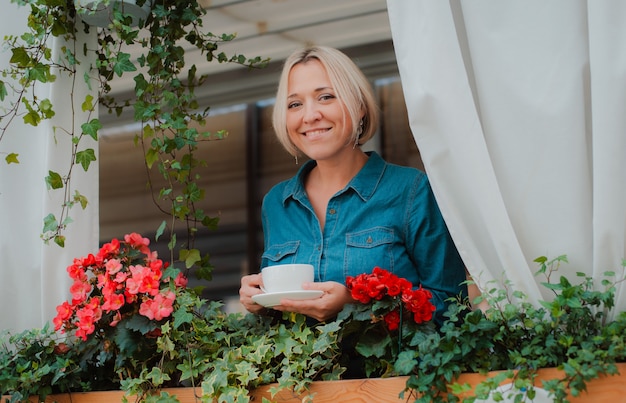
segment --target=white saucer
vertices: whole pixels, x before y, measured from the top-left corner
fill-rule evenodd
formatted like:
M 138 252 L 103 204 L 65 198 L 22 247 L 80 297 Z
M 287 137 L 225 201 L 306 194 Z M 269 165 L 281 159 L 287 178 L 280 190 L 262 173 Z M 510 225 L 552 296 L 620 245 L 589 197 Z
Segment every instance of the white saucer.
M 259 294 L 252 296 L 252 300 L 257 303 L 265 307 L 271 307 L 280 304 L 280 300 L 282 299 L 303 300 L 319 298 L 324 292 L 320 290 L 299 290 L 295 291 L 280 292 Z

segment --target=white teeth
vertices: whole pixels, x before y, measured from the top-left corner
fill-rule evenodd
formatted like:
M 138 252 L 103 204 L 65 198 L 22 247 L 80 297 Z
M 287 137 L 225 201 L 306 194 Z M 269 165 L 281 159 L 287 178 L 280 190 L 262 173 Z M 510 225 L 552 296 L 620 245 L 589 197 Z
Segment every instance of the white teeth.
M 328 130 L 324 129 L 323 130 L 309 131 L 304 134 L 308 135 L 316 135 L 324 133 Z

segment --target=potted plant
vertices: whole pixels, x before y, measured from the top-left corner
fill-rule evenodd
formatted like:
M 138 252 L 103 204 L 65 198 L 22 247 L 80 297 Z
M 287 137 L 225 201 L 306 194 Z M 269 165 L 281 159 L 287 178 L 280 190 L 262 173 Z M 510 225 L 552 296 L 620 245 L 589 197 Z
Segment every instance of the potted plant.
M 58 315 L 53 321 L 54 329 L 29 330 L 16 335 L 5 334 L 0 345 L 0 395 L 9 394 L 8 401 L 17 402 L 34 397 L 43 402 L 50 393 L 74 393 L 87 391 L 120 390 L 149 402 L 155 391 L 168 387 L 195 386 L 198 394 L 221 399 L 247 396 L 249 390 L 261 385 L 279 381 L 280 387 L 301 391 L 313 379 L 338 379 L 341 370 L 337 361 L 339 328 L 337 323 L 310 328 L 303 316 L 297 315 L 281 320 L 271 317 L 223 313 L 220 303 L 203 300 L 195 291 L 186 288 L 186 279 L 182 272 L 164 263 L 149 247 L 149 240 L 138 234 L 128 234 L 121 240 L 114 239 L 103 245 L 97 253 L 76 259 L 66 270 L 72 279 L 71 299 L 57 306 Z M 179 401 L 172 396 L 169 401 Z
M 563 402 L 581 396 L 583 401 L 595 401 L 595 393 L 623 393 L 624 381 L 612 376 L 626 370 L 626 314 L 621 313 L 608 323 L 605 312 L 613 307 L 615 286 L 624 278 L 608 272 L 603 291 L 596 291 L 586 276 L 576 284 L 563 277 L 550 281 L 560 263 L 567 261 L 565 255 L 554 259 L 539 258 L 539 273 L 547 278 L 545 286 L 554 291 L 556 298 L 537 307 L 524 301 L 524 295 L 496 287 L 485 295 L 491 307 L 485 312 L 471 310 L 467 300 L 451 304 L 445 322 L 437 329 L 428 318 L 433 313 L 427 293 L 380 269 L 348 281 L 358 303 L 346 306 L 335 321 L 310 326 L 302 315 L 286 314 L 279 317 L 222 313 L 219 303 L 205 301 L 173 280 L 180 274 L 166 267 L 159 289 L 174 292 L 177 296 L 161 317 L 142 317 L 140 300 L 132 300 L 116 329 L 73 339 L 61 341 L 50 329 L 28 331 L 11 339 L 14 350 L 6 346 L 0 354 L 0 383 L 3 393 L 12 392 L 13 402 L 29 394 L 43 400 L 48 393 L 92 388 L 97 368 L 108 367 L 107 381 L 127 394 L 148 401 L 182 401 L 183 397 L 247 402 L 252 396 L 278 401 L 303 401 L 325 402 L 342 397 L 365 395 L 377 401 L 398 401 L 400 395 L 411 401 L 474 401 L 481 399 L 521 401 L 541 396 Z M 137 353 L 121 353 L 119 361 L 105 366 L 107 353 L 128 347 L 133 331 L 138 337 L 152 335 L 140 344 L 151 343 L 150 359 Z M 106 265 L 97 257 L 112 253 L 109 244 L 94 257 L 79 259 L 67 270 L 75 276 L 75 264 L 95 264 L 106 273 Z M 60 321 L 78 329 L 78 312 L 60 305 Z M 80 298 L 88 305 L 95 295 L 104 306 L 104 291 L 108 280 L 100 278 L 89 296 Z M 101 316 L 99 326 L 110 330 L 115 309 Z M 133 234 L 129 245 L 145 245 L 145 239 Z M 103 351 L 98 354 L 88 352 L 94 341 Z M 130 261 L 119 271 L 131 273 Z M 363 372 L 349 372 L 355 362 Z M 601 385 L 615 381 L 607 392 Z M 116 292 L 127 294 L 124 286 Z M 367 387 L 368 382 L 383 386 Z

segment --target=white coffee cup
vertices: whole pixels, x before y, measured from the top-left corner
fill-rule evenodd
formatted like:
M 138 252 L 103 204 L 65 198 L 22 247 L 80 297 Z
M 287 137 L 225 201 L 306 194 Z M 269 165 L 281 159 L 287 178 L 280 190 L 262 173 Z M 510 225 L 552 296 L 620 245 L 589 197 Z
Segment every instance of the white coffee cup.
M 263 288 L 266 293 L 272 293 L 293 291 L 302 290 L 302 284 L 306 282 L 314 282 L 314 269 L 313 265 L 307 264 L 284 264 L 280 265 L 270 266 L 263 268 L 261 272 L 264 286 Z

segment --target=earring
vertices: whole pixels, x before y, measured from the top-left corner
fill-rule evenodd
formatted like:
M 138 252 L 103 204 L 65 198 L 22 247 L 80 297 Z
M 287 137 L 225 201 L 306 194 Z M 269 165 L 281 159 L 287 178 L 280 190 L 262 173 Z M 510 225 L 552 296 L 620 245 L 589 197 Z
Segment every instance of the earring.
M 355 138 L 355 142 L 353 146 L 353 149 L 355 149 L 359 143 L 360 137 L 363 131 L 363 128 L 364 122 L 362 118 L 357 129 Z
M 298 165 L 298 156 L 296 155 L 294 156 L 295 160 L 295 165 Z

